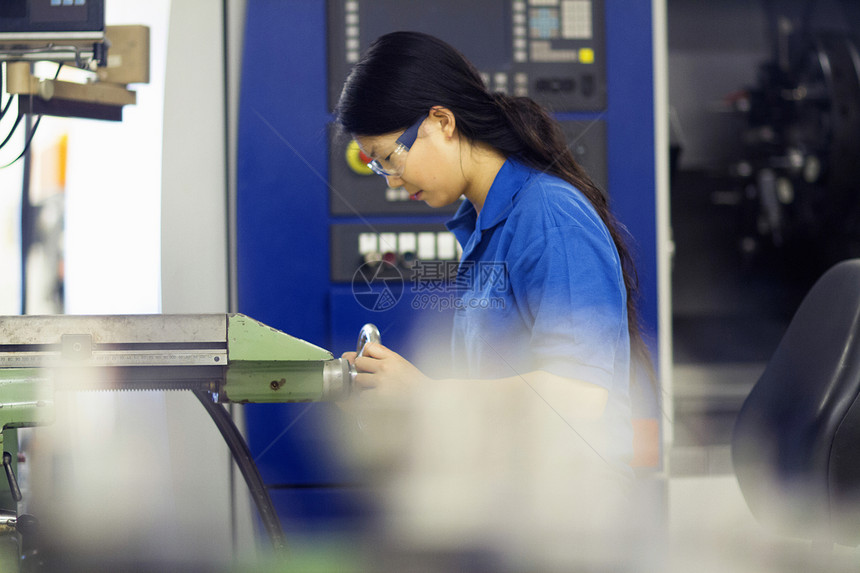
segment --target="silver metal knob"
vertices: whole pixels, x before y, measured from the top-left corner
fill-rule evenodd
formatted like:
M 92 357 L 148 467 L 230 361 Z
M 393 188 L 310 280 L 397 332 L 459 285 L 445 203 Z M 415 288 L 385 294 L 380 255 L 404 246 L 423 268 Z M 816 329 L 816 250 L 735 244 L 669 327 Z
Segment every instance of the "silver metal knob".
M 358 357 L 363 356 L 364 349 L 367 343 L 372 342 L 377 343 L 381 343 L 381 336 L 378 327 L 371 323 L 367 323 L 360 330 L 357 343 L 357 353 Z
M 358 372 L 354 365 L 343 359 L 334 359 L 325 362 L 323 366 L 323 385 L 322 400 L 327 401 L 345 400 L 353 393 L 355 385 L 355 378 Z M 381 343 L 381 336 L 379 330 L 375 325 L 368 323 L 363 326 L 359 333 L 356 352 L 359 357 L 363 355 L 366 344 L 370 342 Z

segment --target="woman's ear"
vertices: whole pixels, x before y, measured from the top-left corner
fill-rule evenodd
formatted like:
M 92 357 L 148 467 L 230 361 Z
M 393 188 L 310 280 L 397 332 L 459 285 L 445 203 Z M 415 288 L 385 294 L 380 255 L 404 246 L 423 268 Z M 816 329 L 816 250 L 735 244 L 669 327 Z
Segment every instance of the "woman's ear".
M 443 134 L 449 139 L 455 135 L 456 131 L 456 120 L 452 111 L 446 107 L 440 106 L 434 106 L 429 113 L 429 118 L 434 122 L 441 126 Z

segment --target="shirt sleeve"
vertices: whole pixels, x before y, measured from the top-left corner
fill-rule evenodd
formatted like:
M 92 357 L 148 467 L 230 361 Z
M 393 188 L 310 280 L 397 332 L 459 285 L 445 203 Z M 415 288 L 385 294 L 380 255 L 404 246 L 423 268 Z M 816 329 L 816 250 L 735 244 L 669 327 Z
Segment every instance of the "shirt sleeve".
M 530 353 L 534 369 L 545 370 L 557 375 L 586 381 L 612 390 L 617 353 L 622 345 L 627 344 L 626 292 L 617 252 L 606 230 L 591 221 L 544 228 L 540 236 L 530 237 L 528 245 L 512 265 L 512 289 L 524 321 L 531 326 Z

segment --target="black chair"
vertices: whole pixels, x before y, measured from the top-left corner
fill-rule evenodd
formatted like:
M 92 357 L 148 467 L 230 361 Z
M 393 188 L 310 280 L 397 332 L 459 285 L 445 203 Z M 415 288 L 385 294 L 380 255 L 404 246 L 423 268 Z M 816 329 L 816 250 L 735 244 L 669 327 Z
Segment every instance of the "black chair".
M 732 442 L 732 460 L 741 491 L 752 513 L 759 522 L 779 533 L 825 543 L 837 543 L 853 547 L 860 544 L 860 258 L 838 263 L 818 280 L 804 299 L 762 375 L 743 404 L 735 424 Z

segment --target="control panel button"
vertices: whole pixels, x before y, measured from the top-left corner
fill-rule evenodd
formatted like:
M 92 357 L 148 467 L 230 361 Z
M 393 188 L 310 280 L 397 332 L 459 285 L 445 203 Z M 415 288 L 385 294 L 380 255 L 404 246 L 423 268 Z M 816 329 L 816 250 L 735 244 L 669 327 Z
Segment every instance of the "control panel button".
M 377 233 L 359 233 L 359 247 L 358 245 L 359 254 L 363 256 L 369 253 L 379 252 L 379 242 Z
M 374 267 L 380 263 L 383 259 L 382 253 L 377 251 L 373 252 L 369 252 L 363 255 L 362 259 L 364 263 L 370 265 Z
M 444 232 L 437 235 L 437 257 L 441 260 L 456 260 L 456 239 L 452 233 Z
M 593 64 L 595 61 L 595 53 L 593 49 L 589 48 L 579 48 L 579 61 L 584 64 Z
M 594 76 L 590 74 L 585 74 L 581 80 L 581 91 L 583 95 L 587 97 L 591 97 L 595 94 L 596 86 L 596 81 Z
M 373 171 L 366 165 L 371 162 L 371 158 L 362 152 L 358 144 L 355 140 L 351 140 L 347 146 L 345 154 L 346 161 L 351 170 L 358 175 L 373 175 Z
M 381 233 L 379 236 L 380 250 L 383 252 L 388 252 L 397 253 L 397 233 Z
M 432 232 L 423 232 L 418 234 L 418 244 L 417 255 L 420 260 L 432 260 L 436 258 L 436 234 Z
M 407 232 L 400 232 L 398 238 L 398 249 L 401 254 L 404 254 L 410 252 L 414 253 L 417 249 L 417 236 L 415 233 Z
M 395 266 L 398 264 L 398 254 L 390 251 L 383 253 L 382 257 L 382 261 L 390 265 Z
M 541 78 L 536 81 L 536 87 L 539 92 L 551 92 L 555 93 L 566 92 L 573 92 L 576 87 L 576 82 L 571 78 Z

